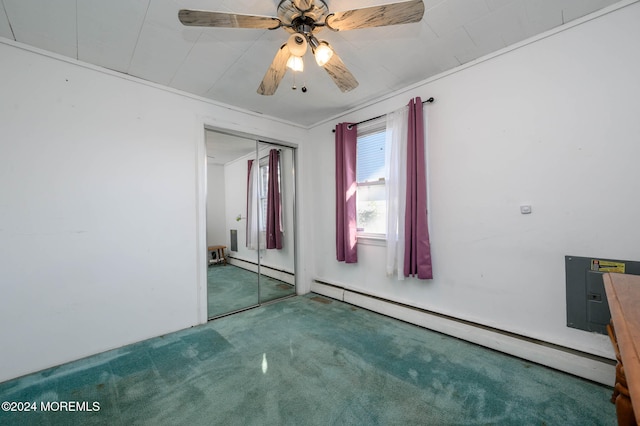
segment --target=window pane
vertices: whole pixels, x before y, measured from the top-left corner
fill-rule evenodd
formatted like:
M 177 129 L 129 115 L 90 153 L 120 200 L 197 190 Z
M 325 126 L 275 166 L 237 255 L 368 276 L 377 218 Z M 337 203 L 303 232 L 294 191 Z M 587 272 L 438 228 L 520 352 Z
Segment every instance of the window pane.
M 357 146 L 357 154 L 356 177 L 358 183 L 356 203 L 357 207 L 357 224 L 359 233 L 376 234 L 386 234 L 386 191 L 384 178 L 385 168 L 385 131 L 384 124 L 376 124 L 374 128 L 370 128 L 364 131 L 362 135 L 358 135 Z
M 358 232 L 386 234 L 386 201 L 385 184 L 362 185 L 361 183 L 358 187 L 356 206 L 357 210 Z
M 368 134 L 364 136 L 358 137 L 357 146 L 357 167 L 356 178 L 357 182 L 369 182 L 376 181 L 384 177 L 385 167 L 385 130 L 374 133 Z
M 264 159 L 261 159 L 260 172 L 259 202 L 260 210 L 259 214 L 260 226 L 259 226 L 261 231 L 266 231 L 267 213 L 267 192 L 269 169 L 268 162 L 264 165 Z
M 260 168 L 260 197 L 266 197 L 267 195 L 267 188 L 268 182 L 269 168 L 268 164 L 266 165 L 261 165 Z

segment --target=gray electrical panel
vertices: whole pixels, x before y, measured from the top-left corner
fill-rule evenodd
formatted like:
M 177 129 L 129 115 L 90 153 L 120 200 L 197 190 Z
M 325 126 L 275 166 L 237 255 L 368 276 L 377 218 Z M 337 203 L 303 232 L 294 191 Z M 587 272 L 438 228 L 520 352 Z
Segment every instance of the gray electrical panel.
M 589 257 L 565 256 L 566 290 L 567 326 L 583 330 L 607 334 L 606 327 L 610 320 L 611 316 L 604 287 L 603 274 L 607 272 L 640 275 L 640 262 Z
M 238 251 L 237 240 L 237 230 L 233 229 L 231 229 L 230 232 L 230 251 L 234 251 L 236 252 Z

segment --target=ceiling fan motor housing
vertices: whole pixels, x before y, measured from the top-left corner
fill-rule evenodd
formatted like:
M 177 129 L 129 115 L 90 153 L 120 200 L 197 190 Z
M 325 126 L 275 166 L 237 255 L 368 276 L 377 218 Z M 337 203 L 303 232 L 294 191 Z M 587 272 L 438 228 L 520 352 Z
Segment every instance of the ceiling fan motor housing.
M 324 23 L 324 19 L 329 12 L 327 5 L 323 0 L 314 0 L 307 11 L 298 9 L 292 0 L 282 0 L 278 7 L 278 12 L 277 16 L 284 25 L 283 26 L 289 33 L 296 33 L 309 34 L 321 30 L 324 26 L 318 26 L 314 23 Z
M 299 17 L 292 22 L 292 26 L 296 32 L 301 34 L 308 35 L 312 33 L 315 28 L 314 22 L 308 17 L 303 18 Z

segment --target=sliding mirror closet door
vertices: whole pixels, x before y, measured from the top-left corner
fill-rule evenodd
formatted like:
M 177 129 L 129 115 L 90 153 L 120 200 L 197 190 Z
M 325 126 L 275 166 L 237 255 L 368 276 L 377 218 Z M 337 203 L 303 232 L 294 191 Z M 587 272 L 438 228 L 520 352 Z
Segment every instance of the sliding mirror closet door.
M 295 294 L 295 171 L 296 152 L 294 148 L 260 141 L 257 150 L 258 154 L 255 181 L 255 189 L 254 197 L 257 201 L 257 220 L 253 222 L 258 227 L 252 231 L 252 235 L 257 235 L 259 243 L 259 298 L 261 303 L 289 296 Z
M 208 266 L 207 275 L 208 317 L 212 318 L 243 310 L 263 303 L 295 294 L 295 178 L 296 156 L 295 148 L 215 131 L 206 130 L 207 165 L 207 228 Z
M 256 159 L 256 141 L 213 131 L 206 130 L 207 169 L 207 235 L 208 257 L 207 280 L 208 318 L 212 318 L 259 305 L 258 249 L 256 240 L 252 242 L 247 239 L 248 220 L 256 217 L 248 214 L 248 205 L 251 182 L 249 175 L 250 167 Z

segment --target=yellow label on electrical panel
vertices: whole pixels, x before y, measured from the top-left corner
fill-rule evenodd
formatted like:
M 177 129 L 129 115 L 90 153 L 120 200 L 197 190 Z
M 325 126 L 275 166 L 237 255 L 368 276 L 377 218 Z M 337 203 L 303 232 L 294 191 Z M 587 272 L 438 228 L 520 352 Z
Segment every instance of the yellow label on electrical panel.
M 621 273 L 625 273 L 625 263 L 595 259 L 591 259 L 591 271 L 608 272 Z

